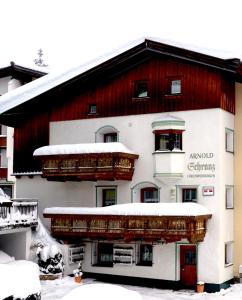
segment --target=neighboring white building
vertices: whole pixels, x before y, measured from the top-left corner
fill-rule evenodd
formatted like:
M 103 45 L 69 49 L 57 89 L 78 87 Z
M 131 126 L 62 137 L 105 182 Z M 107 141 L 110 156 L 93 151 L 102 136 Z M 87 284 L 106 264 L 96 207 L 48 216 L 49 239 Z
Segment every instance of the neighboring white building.
M 13 125 L 16 129 L 15 144 L 23 146 L 15 151 L 15 167 L 14 172 L 17 177 L 17 196 L 39 198 L 39 213 L 47 218 L 44 222 L 51 229 L 53 236 L 63 241 L 66 254 L 66 272 L 71 272 L 81 258 L 84 273 L 108 280 L 120 280 L 137 283 L 152 284 L 162 287 L 193 287 L 197 281 L 204 281 L 207 292 L 227 287 L 234 277 L 233 268 L 234 226 L 233 215 L 234 159 L 233 148 L 235 101 L 234 97 L 235 75 L 240 62 L 211 56 L 163 44 L 154 40 L 144 40 L 134 46 L 88 67 L 72 70 L 56 77 L 49 75 L 19 89 L 19 93 L 11 93 L 5 97 L 0 108 L 0 122 L 11 124 L 8 113 L 22 113 L 21 117 L 16 117 Z M 31 134 L 27 135 L 27 128 L 32 128 Z M 143 201 L 149 205 L 146 212 Z M 102 209 L 95 207 L 110 206 Z M 161 203 L 156 208 L 155 202 Z
M 15 257 L 17 259 L 28 259 L 29 249 L 25 246 L 30 244 L 31 240 L 31 226 L 37 226 L 37 201 L 33 199 L 15 199 L 16 195 L 15 186 L 15 176 L 13 176 L 13 144 L 14 128 L 3 125 L 0 125 L 0 189 L 12 200 L 4 201 L 0 201 L 0 249 Z M 36 69 L 32 69 L 21 66 L 11 62 L 10 64 L 0 68 L 0 96 L 1 96 L 21 86 L 46 74 L 46 73 Z M 12 117 L 14 120 L 14 115 Z

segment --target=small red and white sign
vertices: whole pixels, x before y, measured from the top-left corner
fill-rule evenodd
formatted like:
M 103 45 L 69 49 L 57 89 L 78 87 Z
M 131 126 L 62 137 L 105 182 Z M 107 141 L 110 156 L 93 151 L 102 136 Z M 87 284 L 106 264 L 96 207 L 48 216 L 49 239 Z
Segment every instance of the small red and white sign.
M 203 187 L 203 196 L 213 196 L 214 194 L 214 187 L 212 186 L 208 186 L 210 187 Z

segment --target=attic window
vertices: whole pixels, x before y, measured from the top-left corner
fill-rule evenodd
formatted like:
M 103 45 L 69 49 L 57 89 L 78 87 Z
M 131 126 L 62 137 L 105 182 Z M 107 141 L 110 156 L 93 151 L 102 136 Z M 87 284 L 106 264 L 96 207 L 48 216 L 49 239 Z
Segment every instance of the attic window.
M 148 89 L 148 82 L 146 81 L 136 81 L 134 84 L 133 98 L 139 99 L 140 98 L 147 98 L 149 96 Z
M 166 78 L 166 94 L 167 96 L 171 95 L 173 96 L 180 95 L 182 92 L 182 80 L 181 76 L 171 76 Z
M 97 112 L 97 108 L 96 104 L 90 104 L 89 107 L 89 114 L 96 114 Z

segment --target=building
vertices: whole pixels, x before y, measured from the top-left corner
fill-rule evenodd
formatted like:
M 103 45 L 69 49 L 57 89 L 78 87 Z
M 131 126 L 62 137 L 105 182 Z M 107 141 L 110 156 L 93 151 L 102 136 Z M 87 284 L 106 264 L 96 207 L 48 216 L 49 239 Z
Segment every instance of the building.
M 39 214 L 44 214 L 46 225 L 50 226 L 53 235 L 65 243 L 63 247 L 68 255 L 67 267 L 71 270 L 77 260 L 83 259 L 83 272 L 103 278 L 152 283 L 161 286 L 180 286 L 193 287 L 197 281 L 204 281 L 206 291 L 215 291 L 227 286 L 233 280 L 234 222 L 234 131 L 235 109 L 235 82 L 239 80 L 240 60 L 217 57 L 165 44 L 152 39 L 143 39 L 119 51 L 86 66 L 78 67 L 58 75 L 50 74 L 12 92 L 2 98 L 0 109 L 0 122 L 15 128 L 14 145 L 14 173 L 17 179 L 17 196 L 39 198 Z
M 17 259 L 27 259 L 29 250 L 25 245 L 29 245 L 31 238 L 31 227 L 37 226 L 37 207 L 38 203 L 36 199 L 16 198 L 15 187 L 15 176 L 13 176 L 13 139 L 14 131 L 12 127 L 8 127 L 4 125 L 0 125 L 0 187 L 2 190 L 0 193 L 0 249 L 5 251 L 9 254 Z M 0 96 L 1 96 L 9 92 L 46 74 L 45 72 L 37 69 L 31 69 L 11 62 L 10 64 L 0 68 Z M 9 198 L 6 197 L 7 194 Z
M 15 178 L 16 177 L 12 176 L 13 172 L 13 128 L 10 128 L 4 125 L 0 125 L 0 188 L 4 190 L 5 193 L 11 197 L 14 197 L 14 186 Z M 31 81 L 43 76 L 47 73 L 39 70 L 27 68 L 23 66 L 15 64 L 16 63 L 12 62 L 4 67 L 0 68 L 0 96 Z

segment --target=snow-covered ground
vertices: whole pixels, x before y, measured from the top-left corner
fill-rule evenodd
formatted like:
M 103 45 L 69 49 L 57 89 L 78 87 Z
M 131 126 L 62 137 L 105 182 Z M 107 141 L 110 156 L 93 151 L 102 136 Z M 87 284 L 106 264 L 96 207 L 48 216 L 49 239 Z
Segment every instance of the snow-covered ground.
M 215 293 L 210 294 L 204 293 L 199 294 L 189 290 L 184 290 L 176 291 L 160 289 L 142 287 L 126 285 L 119 285 L 130 290 L 138 292 L 143 298 L 143 300 L 195 300 L 237 300 L 242 299 L 242 284 L 234 284 L 231 288 Z M 56 300 L 60 299 L 66 295 L 75 288 L 77 288 L 82 285 L 101 283 L 90 278 L 83 279 L 80 284 L 74 282 L 74 277 L 65 277 L 65 278 L 52 281 L 41 281 L 42 289 L 42 300 Z M 107 284 L 107 289 L 106 293 L 112 293 L 112 288 L 111 290 Z M 78 299 L 81 299 L 81 290 Z M 94 300 L 99 299 L 97 294 Z M 87 299 L 92 300 L 92 298 L 90 297 Z M 113 295 L 113 299 L 115 299 L 115 295 Z

